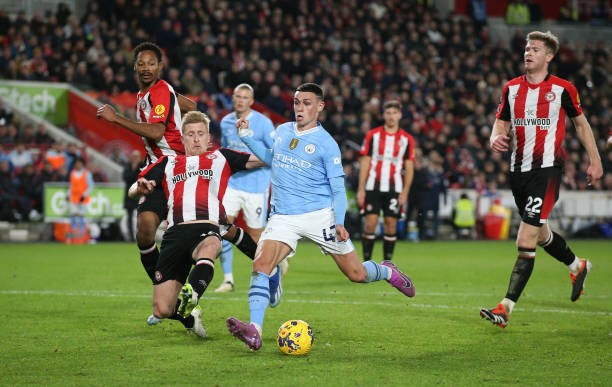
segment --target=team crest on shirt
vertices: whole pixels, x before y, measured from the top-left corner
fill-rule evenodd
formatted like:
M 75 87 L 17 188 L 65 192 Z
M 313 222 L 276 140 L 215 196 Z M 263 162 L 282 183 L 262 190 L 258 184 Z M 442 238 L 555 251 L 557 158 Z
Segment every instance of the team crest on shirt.
M 164 117 L 164 114 L 166 110 L 165 106 L 161 104 L 159 104 L 154 107 L 154 111 L 157 116 L 161 118 L 162 117 Z
M 206 157 L 209 159 L 215 159 L 218 157 L 214 154 L 208 154 Z
M 141 110 L 146 110 L 147 106 L 147 103 L 145 99 L 140 99 L 138 103 L 138 108 Z
M 555 93 L 551 92 L 547 92 L 545 95 L 545 100 L 548 102 L 553 102 L 556 98 L 556 97 Z
M 307 154 L 311 154 L 315 152 L 316 148 L 314 144 L 307 144 L 304 149 Z
M 293 138 L 290 143 L 289 146 L 290 150 L 292 150 L 296 148 L 299 142 L 299 140 L 295 138 Z

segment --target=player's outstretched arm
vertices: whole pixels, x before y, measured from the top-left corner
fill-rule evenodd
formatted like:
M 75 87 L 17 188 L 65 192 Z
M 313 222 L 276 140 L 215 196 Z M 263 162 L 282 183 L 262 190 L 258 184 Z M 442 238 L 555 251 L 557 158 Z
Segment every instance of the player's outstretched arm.
M 271 165 L 273 156 L 271 149 L 266 148 L 265 144 L 261 142 L 254 139 L 251 130 L 249 130 L 249 121 L 242 117 L 237 120 L 236 125 L 238 132 L 240 138 L 249 148 L 257 158 L 267 165 Z
M 131 120 L 118 113 L 112 106 L 106 104 L 98 108 L 96 115 L 97 119 L 103 119 L 110 122 L 115 123 L 140 136 L 157 142 L 162 139 L 165 131 L 165 127 L 163 123 L 139 123 Z
M 196 102 L 181 94 L 176 93 L 177 99 L 180 109 L 182 115 L 190 111 L 194 111 L 198 108 Z

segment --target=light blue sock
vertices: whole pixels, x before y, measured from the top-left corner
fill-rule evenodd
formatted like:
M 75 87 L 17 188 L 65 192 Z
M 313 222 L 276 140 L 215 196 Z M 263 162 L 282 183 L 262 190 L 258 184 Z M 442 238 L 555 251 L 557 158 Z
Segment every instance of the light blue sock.
M 363 262 L 363 266 L 364 266 L 367 272 L 367 282 L 373 282 L 378 281 L 389 278 L 391 273 L 391 269 L 385 266 L 383 266 L 371 260 Z
M 85 217 L 79 217 L 79 226 L 80 236 L 84 236 L 85 234 L 86 228 L 86 224 Z
M 221 261 L 222 267 L 224 274 L 229 275 L 233 273 L 233 250 L 232 245 L 229 241 L 223 240 L 222 243 Z
M 250 322 L 257 324 L 259 327 L 263 328 L 263 323 L 266 310 L 269 304 L 269 299 L 270 295 L 269 290 L 269 276 L 260 272 L 256 272 L 251 275 L 251 279 L 249 293 Z

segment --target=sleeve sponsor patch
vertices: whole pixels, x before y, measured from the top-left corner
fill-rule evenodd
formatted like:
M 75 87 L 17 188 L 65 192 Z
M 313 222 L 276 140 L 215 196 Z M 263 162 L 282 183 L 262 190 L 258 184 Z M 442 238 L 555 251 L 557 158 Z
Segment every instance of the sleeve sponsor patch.
M 165 106 L 161 104 L 159 104 L 154 107 L 154 111 L 157 117 L 164 117 L 164 114 L 166 110 Z

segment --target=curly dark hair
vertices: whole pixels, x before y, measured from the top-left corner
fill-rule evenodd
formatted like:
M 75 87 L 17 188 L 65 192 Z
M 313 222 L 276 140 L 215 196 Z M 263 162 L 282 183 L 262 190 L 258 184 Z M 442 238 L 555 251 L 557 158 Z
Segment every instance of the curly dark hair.
M 158 62 L 162 62 L 162 50 L 157 44 L 150 42 L 143 42 L 136 46 L 133 51 L 134 55 L 134 61 L 138 57 L 139 53 L 143 51 L 150 51 L 154 52 L 156 57 L 157 57 Z

